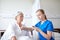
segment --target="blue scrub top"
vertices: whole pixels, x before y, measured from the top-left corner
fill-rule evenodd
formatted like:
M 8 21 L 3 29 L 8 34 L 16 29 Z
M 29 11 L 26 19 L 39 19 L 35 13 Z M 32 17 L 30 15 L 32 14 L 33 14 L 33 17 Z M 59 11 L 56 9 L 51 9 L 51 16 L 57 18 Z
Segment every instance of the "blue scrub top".
M 41 26 L 41 21 L 36 24 L 35 26 L 42 30 L 43 32 L 47 34 L 47 31 L 53 31 L 54 30 L 52 22 L 48 20 L 46 20 Z M 47 40 L 47 39 L 38 32 L 39 36 L 39 40 Z M 53 36 L 52 38 L 51 36 L 50 40 L 54 40 Z

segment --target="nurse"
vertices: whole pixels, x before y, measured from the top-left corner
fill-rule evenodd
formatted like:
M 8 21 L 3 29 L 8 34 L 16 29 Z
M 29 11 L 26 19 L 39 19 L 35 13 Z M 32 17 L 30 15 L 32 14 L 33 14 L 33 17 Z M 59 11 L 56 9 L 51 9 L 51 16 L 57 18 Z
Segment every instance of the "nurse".
M 36 12 L 37 16 L 40 21 L 35 25 L 34 29 L 38 32 L 39 38 L 39 40 L 54 40 L 53 36 L 52 38 L 52 33 L 54 29 L 53 26 L 52 22 L 51 21 L 47 19 L 46 15 L 43 9 L 38 9 Z
M 12 24 L 9 25 L 6 31 L 2 37 L 1 40 L 32 40 L 32 37 L 31 39 L 28 32 L 33 30 L 33 28 L 27 28 L 23 23 L 22 25 L 23 18 L 24 16 L 22 12 L 18 12 L 18 14 L 15 18 L 16 21 Z

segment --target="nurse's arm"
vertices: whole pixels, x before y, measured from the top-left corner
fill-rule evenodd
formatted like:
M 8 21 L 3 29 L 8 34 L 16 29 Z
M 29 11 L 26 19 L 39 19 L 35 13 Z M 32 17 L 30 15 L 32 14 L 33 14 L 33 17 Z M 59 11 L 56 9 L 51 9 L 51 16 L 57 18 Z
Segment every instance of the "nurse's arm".
M 16 40 L 16 38 L 17 37 L 13 36 L 12 35 L 11 40 Z
M 51 31 L 47 31 L 47 34 L 40 30 L 41 29 L 36 28 L 35 30 L 39 32 L 40 32 L 40 34 L 46 38 L 47 40 L 51 40 L 50 39 L 52 35 L 52 32 Z
M 52 32 L 51 31 L 47 31 L 47 34 L 43 33 L 45 32 L 40 31 L 40 32 L 46 39 L 50 40 L 51 36 L 52 36 Z

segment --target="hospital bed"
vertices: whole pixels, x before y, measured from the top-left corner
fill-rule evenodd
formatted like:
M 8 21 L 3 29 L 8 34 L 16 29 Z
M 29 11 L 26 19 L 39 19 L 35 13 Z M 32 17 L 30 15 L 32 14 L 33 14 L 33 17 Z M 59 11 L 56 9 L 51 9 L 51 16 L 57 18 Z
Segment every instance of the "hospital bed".
M 54 31 L 53 32 L 55 40 L 60 40 L 59 36 L 60 38 L 60 28 L 54 28 Z M 0 30 L 0 38 L 1 38 L 5 31 L 6 30 Z M 36 32 L 35 34 L 34 32 L 35 35 L 33 36 L 36 36 Z M 37 39 L 36 37 L 34 38 Z

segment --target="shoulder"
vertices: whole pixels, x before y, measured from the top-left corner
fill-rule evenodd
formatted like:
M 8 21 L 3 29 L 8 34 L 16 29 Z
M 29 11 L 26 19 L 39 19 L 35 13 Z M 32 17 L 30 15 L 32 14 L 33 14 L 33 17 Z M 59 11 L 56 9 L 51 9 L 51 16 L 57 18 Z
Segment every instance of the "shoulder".
M 47 21 L 48 24 L 52 24 L 52 21 L 48 20 Z
M 11 22 L 13 23 L 9 23 L 8 28 L 14 28 L 16 26 L 16 22 Z

